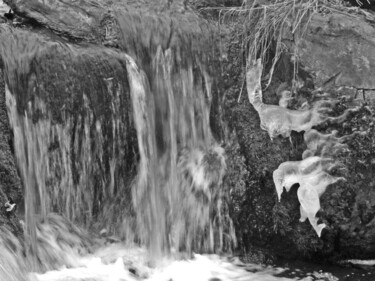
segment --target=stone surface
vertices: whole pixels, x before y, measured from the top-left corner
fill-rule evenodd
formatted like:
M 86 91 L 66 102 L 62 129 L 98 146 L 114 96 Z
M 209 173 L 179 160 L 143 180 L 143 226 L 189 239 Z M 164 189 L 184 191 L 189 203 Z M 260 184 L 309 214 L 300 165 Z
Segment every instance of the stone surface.
M 9 126 L 9 120 L 7 115 L 7 111 L 5 103 L 5 88 L 4 73 L 0 68 L 0 223 L 8 225 L 8 226 L 13 233 L 21 234 L 21 228 L 16 215 L 16 211 L 23 203 L 23 192 L 22 187 L 13 156 L 12 135 Z M 5 205 L 10 200 L 16 204 L 16 207 L 11 212 L 7 212 Z
M 188 49 L 192 47 L 194 52 L 203 54 L 208 46 L 207 42 L 211 36 L 202 36 L 202 31 L 207 31 L 208 25 L 187 7 L 182 0 L 169 1 L 165 0 L 154 1 L 150 0 L 134 1 L 130 0 L 122 1 L 99 0 L 61 1 L 14 0 L 6 0 L 5 2 L 13 9 L 15 13 L 53 31 L 63 37 L 73 40 L 81 40 L 106 44 L 112 47 L 120 47 L 131 55 L 135 53 L 149 56 L 150 51 L 155 53 L 159 44 L 165 49 L 169 47 Z
M 335 260 L 342 257 L 373 258 L 375 251 L 373 240 L 375 240 L 373 222 L 374 216 L 371 191 L 374 187 L 373 174 L 374 168 L 374 119 L 375 105 L 370 98 L 372 91 L 366 90 L 362 98 L 369 105 L 350 115 L 344 124 L 324 124 L 315 128 L 323 134 L 338 129 L 338 136 L 344 136 L 356 131 L 366 131 L 364 135 L 348 139 L 349 152 L 334 156 L 346 167 L 345 174 L 334 174 L 346 177 L 347 181 L 329 186 L 321 198 L 320 222 L 327 225 L 320 240 L 307 222 L 299 223 L 299 206 L 296 186 L 278 202 L 274 183 L 270 180 L 271 174 L 282 162 L 300 160 L 305 147 L 301 134 L 292 134 L 293 148 L 286 139 L 279 138 L 271 142 L 264 131 L 260 129 L 257 113 L 248 102 L 245 93 L 238 99 L 243 89 L 243 62 L 241 58 L 240 40 L 235 31 L 242 27 L 235 26 L 228 30 L 230 39 L 227 43 L 228 61 L 225 65 L 224 84 L 226 88 L 225 103 L 225 118 L 237 137 L 239 148 L 232 158 L 245 157 L 244 164 L 235 175 L 247 183 L 245 189 L 233 184 L 233 199 L 236 204 L 234 212 L 237 233 L 244 255 L 252 247 L 266 248 L 283 257 L 303 257 L 317 260 L 330 259 Z M 298 71 L 305 86 L 300 89 L 295 98 L 303 100 L 311 94 L 312 90 L 319 87 L 337 97 L 361 98 L 361 93 L 357 93 L 356 88 L 371 89 L 375 87 L 373 76 L 375 70 L 374 47 L 375 30 L 373 24 L 365 19 L 362 14 L 344 15 L 336 12 L 326 15 L 315 15 L 303 39 L 298 42 L 298 58 L 301 67 Z M 270 104 L 278 104 L 276 90 L 282 82 L 290 83 L 293 76 L 293 67 L 287 55 L 281 59 L 276 67 L 275 76 L 270 86 L 264 94 L 264 102 Z M 344 99 L 335 110 L 336 115 L 354 105 Z M 341 76 L 331 83 L 324 83 L 340 72 Z M 362 194 L 368 194 L 367 200 Z
M 60 34 L 72 37 L 78 39 L 84 39 L 92 41 L 98 38 L 98 29 L 100 17 L 105 11 L 104 9 L 100 9 L 99 5 L 93 1 L 43 1 L 33 0 L 29 1 L 17 0 L 5 0 L 4 2 L 17 14 L 23 17 L 35 20 L 39 24 L 44 26 Z
M 297 43 L 297 54 L 299 62 L 305 67 L 304 69 L 313 77 L 316 86 L 320 86 L 327 80 L 340 73 L 341 75 L 336 84 L 354 87 L 360 89 L 375 89 L 375 81 L 373 73 L 375 66 L 375 26 L 374 24 L 375 14 L 369 14 L 373 17 L 371 21 L 366 19 L 366 17 L 360 13 L 330 13 L 326 15 L 316 14 L 313 17 L 303 37 Z
M 345 2 L 346 2 L 353 6 L 362 8 L 363 9 L 369 9 L 375 11 L 375 3 L 373 1 L 369 0 L 345 0 Z
M 81 41 L 90 42 L 114 48 L 120 49 L 133 57 L 146 73 L 149 79 L 153 79 L 151 72 L 151 64 L 159 46 L 164 50 L 170 48 L 176 54 L 175 61 L 176 65 L 186 66 L 191 57 L 202 62 L 210 59 L 213 52 L 212 48 L 215 36 L 215 31 L 209 23 L 203 20 L 185 4 L 183 0 L 170 1 L 166 0 L 150 0 L 134 1 L 130 0 L 122 1 L 98 0 L 62 1 L 13 0 L 4 1 L 12 8 L 17 15 L 30 20 L 26 25 L 31 25 L 35 23 L 35 31 L 47 33 L 46 29 L 54 32 L 47 35 L 52 37 L 57 34 L 63 39 L 74 42 Z M 201 65 L 208 65 L 206 62 Z

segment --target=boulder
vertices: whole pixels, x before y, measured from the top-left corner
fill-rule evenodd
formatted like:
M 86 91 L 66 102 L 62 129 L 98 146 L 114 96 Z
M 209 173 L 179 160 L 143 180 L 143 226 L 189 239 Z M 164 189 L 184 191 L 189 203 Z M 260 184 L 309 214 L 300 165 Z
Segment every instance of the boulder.
M 321 86 L 323 82 L 340 73 L 340 77 L 336 81 L 337 86 L 344 86 L 353 87 L 357 89 L 375 89 L 375 82 L 373 72 L 375 68 L 375 13 L 368 13 L 367 17 L 361 13 L 353 13 L 331 13 L 324 15 L 318 13 L 313 16 L 304 35 L 297 42 L 296 48 L 298 60 L 304 67 L 304 70 L 308 72 L 314 79 L 314 83 L 317 87 Z
M 335 159 L 345 167 L 345 171 L 334 170 L 334 176 L 344 176 L 347 181 L 330 185 L 320 199 L 321 207 L 318 213 L 319 223 L 327 224 L 320 239 L 308 223 L 299 221 L 300 206 L 297 196 L 298 185 L 291 186 L 289 193 L 284 192 L 279 204 L 274 183 L 270 180 L 272 172 L 282 163 L 289 161 L 300 161 L 306 146 L 303 140 L 303 133 L 292 133 L 292 147 L 288 140 L 280 137 L 271 141 L 267 135 L 260 127 L 258 114 L 246 99 L 246 93 L 243 93 L 243 62 L 241 58 L 241 49 L 238 45 L 239 39 L 235 32 L 240 26 L 228 27 L 230 40 L 227 45 L 228 61 L 225 65 L 225 119 L 234 131 L 239 144 L 239 150 L 230 156 L 237 160 L 241 155 L 245 158 L 241 168 L 232 177 L 247 184 L 245 188 L 233 184 L 233 198 L 235 205 L 233 212 L 239 242 L 244 253 L 253 247 L 262 247 L 280 256 L 288 258 L 303 257 L 320 261 L 327 259 L 336 260 L 343 257 L 374 258 L 374 228 L 373 195 L 368 191 L 374 188 L 373 172 L 375 168 L 374 155 L 375 104 L 371 96 L 374 87 L 375 59 L 374 47 L 375 29 L 371 12 L 347 10 L 347 13 L 330 12 L 314 14 L 303 36 L 294 36 L 296 45 L 285 37 L 284 44 L 290 47 L 289 54 L 295 52 L 299 67 L 296 71 L 303 81 L 295 97 L 298 101 L 311 99 L 320 89 L 322 93 L 327 92 L 341 101 L 330 114 L 338 116 L 347 109 L 365 103 L 359 110 L 354 110 L 342 124 L 325 123 L 313 128 L 326 135 L 336 129 L 338 137 L 354 135 L 345 142 L 350 151 L 335 154 Z M 282 82 L 291 84 L 294 73 L 292 59 L 287 54 L 281 58 L 276 66 L 273 81 L 264 93 L 263 101 L 268 104 L 278 104 L 277 89 Z

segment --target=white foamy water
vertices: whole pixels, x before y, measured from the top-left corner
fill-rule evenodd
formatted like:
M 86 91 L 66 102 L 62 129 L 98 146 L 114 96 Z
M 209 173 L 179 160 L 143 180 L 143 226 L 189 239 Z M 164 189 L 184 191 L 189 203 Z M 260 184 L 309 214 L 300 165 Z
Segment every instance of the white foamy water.
M 39 281 L 103 281 L 128 281 L 137 280 L 166 281 L 170 280 L 177 281 L 192 281 L 235 280 L 239 281 L 252 280 L 262 280 L 266 281 L 281 280 L 297 280 L 275 276 L 283 272 L 283 269 L 252 264 L 244 264 L 235 258 L 231 260 L 217 255 L 203 255 L 195 254 L 192 259 L 170 258 L 164 258 L 158 262 L 157 267 L 151 267 L 147 265 L 147 251 L 140 248 L 128 248 L 120 244 L 107 247 L 99 250 L 93 255 L 82 258 L 80 267 L 74 268 L 63 268 L 59 270 L 46 272 L 45 274 L 30 274 L 31 280 L 34 278 Z M 312 280 L 307 277 L 299 280 Z

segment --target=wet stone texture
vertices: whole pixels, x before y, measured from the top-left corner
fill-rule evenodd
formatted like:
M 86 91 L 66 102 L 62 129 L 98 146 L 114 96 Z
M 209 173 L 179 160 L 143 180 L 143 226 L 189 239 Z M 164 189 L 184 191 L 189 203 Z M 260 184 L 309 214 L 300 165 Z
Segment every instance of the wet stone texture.
M 23 195 L 21 183 L 17 171 L 13 156 L 12 135 L 9 126 L 9 122 L 5 102 L 5 85 L 3 71 L 0 69 L 0 225 L 6 224 L 13 233 L 20 234 L 22 231 L 20 225 L 16 216 L 16 212 L 18 205 L 22 205 Z M 10 201 L 10 203 L 16 204 L 15 208 L 8 212 L 5 204 Z
M 276 205 L 277 197 L 271 173 L 286 159 L 297 160 L 302 151 L 299 145 L 301 138 L 298 134 L 294 139 L 296 147 L 292 148 L 288 139 L 276 138 L 273 143 L 266 132 L 260 129 L 260 121 L 257 112 L 253 109 L 248 100 L 246 90 L 242 89 L 244 62 L 241 58 L 241 47 L 238 43 L 239 39 L 232 30 L 231 41 L 227 44 L 228 60 L 224 64 L 226 71 L 224 75 L 225 93 L 224 101 L 225 105 L 224 119 L 228 122 L 228 127 L 234 130 L 234 139 L 238 142 L 239 146 L 237 150 L 228 152 L 229 161 L 228 170 L 231 170 L 232 157 L 242 159 L 243 164 L 241 169 L 233 167 L 233 171 L 238 171 L 231 178 L 237 177 L 241 179 L 233 181 L 238 183 L 242 181 L 247 188 L 243 188 L 238 184 L 233 183 L 232 199 L 234 204 L 233 214 L 241 253 L 247 257 L 252 255 L 257 248 L 267 249 L 277 253 L 285 253 L 288 257 L 296 256 L 298 249 L 291 236 L 286 234 L 284 229 L 285 236 L 278 232 L 279 216 L 287 220 L 282 222 L 289 231 L 298 234 L 301 229 L 294 229 L 298 224 L 285 224 L 285 222 L 292 222 L 293 218 L 297 220 L 298 213 L 292 215 L 285 210 L 284 214 L 273 211 Z M 298 200 L 291 208 L 298 210 Z M 256 261 L 259 257 L 253 257 Z M 241 97 L 238 101 L 241 92 Z
M 359 89 L 375 89 L 375 81 L 373 78 L 373 70 L 375 66 L 375 41 L 374 37 L 375 29 L 375 16 L 371 13 L 366 19 L 365 15 L 355 13 L 349 14 L 338 14 L 318 15 L 314 15 L 304 36 L 297 44 L 297 55 L 300 62 L 304 65 L 305 69 L 314 79 L 315 85 L 320 86 L 327 80 L 340 72 L 341 75 L 337 82 L 337 86 L 350 86 Z
M 371 96 L 374 85 L 373 72 L 374 67 L 373 40 L 375 34 L 373 24 L 360 15 L 354 17 L 337 14 L 330 14 L 326 16 L 316 16 L 306 32 L 306 36 L 298 42 L 298 56 L 300 67 L 297 72 L 304 85 L 298 92 L 296 99 L 301 99 L 319 87 L 339 98 L 343 98 L 333 112 L 336 116 L 355 104 L 363 104 L 359 110 L 350 114 L 343 124 L 322 124 L 314 128 L 325 134 L 337 129 L 339 136 L 350 135 L 360 131 L 364 133 L 347 139 L 348 151 L 334 156 L 347 170 L 341 171 L 334 171 L 334 175 L 346 177 L 346 181 L 330 185 L 320 199 L 321 208 L 318 214 L 321 223 L 327 224 L 320 239 L 307 221 L 303 223 L 299 222 L 300 214 L 297 193 L 298 185 L 282 195 L 281 202 L 278 202 L 275 188 L 272 178 L 272 172 L 283 162 L 301 160 L 302 152 L 307 148 L 303 142 L 303 134 L 292 133 L 293 146 L 287 139 L 279 137 L 272 142 L 265 131 L 261 130 L 257 113 L 247 99 L 246 86 L 243 81 L 245 64 L 241 47 L 240 26 L 234 24 L 227 29 L 228 34 L 225 51 L 228 59 L 224 60 L 225 112 L 225 119 L 232 130 L 239 145 L 238 149 L 228 154 L 230 158 L 236 159 L 244 157 L 242 168 L 236 167 L 236 176 L 246 183 L 246 188 L 242 188 L 239 184 L 233 186 L 233 200 L 236 204 L 233 213 L 240 245 L 245 257 L 251 256 L 257 248 L 267 249 L 281 257 L 303 257 L 320 261 L 329 259 L 334 260 L 345 258 L 374 258 L 374 244 L 375 238 L 373 190 L 375 186 L 374 177 L 375 165 L 374 120 L 375 104 Z M 271 85 L 264 93 L 264 102 L 268 104 L 278 104 L 276 90 L 282 82 L 290 83 L 293 76 L 293 67 L 290 57 L 286 55 L 279 60 Z M 333 84 L 326 81 L 338 74 L 341 73 Z M 289 45 L 291 54 L 294 49 L 294 45 Z

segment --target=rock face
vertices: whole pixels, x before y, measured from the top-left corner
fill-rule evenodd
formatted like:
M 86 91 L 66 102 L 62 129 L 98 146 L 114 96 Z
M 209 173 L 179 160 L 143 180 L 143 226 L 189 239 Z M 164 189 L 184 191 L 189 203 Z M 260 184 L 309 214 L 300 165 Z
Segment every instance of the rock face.
M 9 126 L 9 119 L 8 119 L 5 101 L 5 89 L 4 74 L 2 70 L 0 70 L 0 173 L 1 177 L 0 186 L 0 222 L 9 226 L 11 231 L 18 234 L 21 234 L 21 228 L 15 216 L 16 208 L 8 212 L 6 209 L 5 204 L 10 201 L 10 200 L 18 205 L 22 205 L 23 193 L 21 183 L 17 171 L 13 155 L 14 150 L 12 144 L 13 140 Z
M 336 82 L 338 86 L 347 86 L 359 89 L 375 89 L 375 83 L 372 72 L 375 66 L 375 41 L 374 37 L 375 31 L 375 14 L 369 14 L 367 20 L 365 16 L 358 14 L 340 14 L 335 14 L 322 15 L 316 14 L 313 18 L 304 36 L 297 44 L 297 55 L 300 62 L 305 66 L 305 70 L 314 78 L 315 85 L 320 86 L 328 79 L 340 73 L 340 77 Z
M 21 15 L 26 18 L 35 20 L 39 24 L 44 26 L 62 35 L 69 36 L 76 39 L 83 39 L 91 41 L 95 41 L 99 36 L 98 30 L 100 17 L 105 11 L 104 9 L 100 9 L 99 5 L 93 1 L 74 1 L 69 4 L 63 1 L 45 1 L 41 2 L 36 0 L 30 1 L 4 1 L 15 13 Z
M 63 1 L 45 1 L 41 2 L 37 0 L 8 0 L 3 1 L 10 6 L 16 14 L 33 21 L 34 25 L 44 27 L 66 38 L 76 41 L 88 41 L 121 48 L 131 55 L 136 54 L 146 56 L 151 52 L 156 53 L 157 46 L 161 45 L 165 49 L 170 47 L 183 49 L 198 53 L 207 54 L 209 36 L 203 36 L 208 29 L 208 25 L 200 19 L 186 7 L 182 0 L 169 1 L 165 0 L 149 1 L 151 0 L 137 1 L 128 0 L 124 1 L 71 1 L 67 3 Z
M 359 7 L 363 9 L 369 9 L 374 11 L 375 9 L 375 5 L 372 1 L 368 0 L 346 0 L 350 5 Z
M 366 200 L 362 194 L 369 194 L 375 183 L 373 179 L 374 164 L 374 114 L 375 104 L 371 101 L 370 92 L 365 90 L 365 101 L 361 92 L 357 93 L 357 89 L 373 89 L 374 51 L 373 38 L 375 34 L 373 24 L 360 15 L 344 15 L 332 13 L 325 16 L 319 15 L 314 16 L 303 38 L 297 41 L 297 46 L 290 45 L 292 54 L 295 49 L 300 67 L 297 72 L 303 82 L 303 87 L 298 90 L 295 99 L 299 105 L 311 97 L 313 91 L 320 87 L 325 91 L 342 100 L 334 110 L 334 115 L 338 116 L 354 104 L 369 103 L 358 111 L 350 114 L 345 122 L 341 124 L 324 123 L 314 128 L 325 135 L 337 129 L 337 137 L 347 136 L 357 131 L 364 132 L 344 141 L 350 151 L 334 154 L 335 160 L 346 168 L 345 172 L 336 171 L 333 175 L 346 177 L 346 181 L 330 185 L 320 199 L 321 207 L 318 213 L 319 222 L 327 225 L 320 240 L 307 222 L 300 223 L 300 206 L 297 196 L 298 185 L 288 187 L 292 191 L 284 192 L 279 204 L 274 183 L 270 180 L 271 174 L 282 163 L 289 161 L 300 161 L 306 146 L 303 140 L 303 134 L 292 133 L 293 148 L 286 139 L 278 138 L 272 142 L 260 128 L 257 113 L 242 94 L 241 102 L 237 102 L 241 89 L 242 77 L 232 77 L 236 73 L 242 73 L 242 62 L 239 58 L 238 36 L 231 34 L 232 43 L 228 44 L 228 63 L 225 83 L 228 87 L 226 93 L 226 119 L 235 132 L 240 146 L 238 153 L 245 157 L 243 168 L 247 173 L 239 170 L 237 177 L 241 174 L 247 183 L 247 189 L 238 188 L 239 194 L 233 193 L 237 205 L 234 213 L 237 224 L 237 233 L 244 249 L 255 247 L 267 248 L 284 257 L 303 256 L 315 259 L 353 257 L 369 258 L 374 256 L 374 221 L 373 200 L 371 194 Z M 293 67 L 287 55 L 279 60 L 273 82 L 264 94 L 264 103 L 271 104 L 278 104 L 276 90 L 284 82 L 290 83 L 293 76 Z

